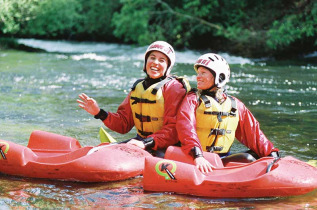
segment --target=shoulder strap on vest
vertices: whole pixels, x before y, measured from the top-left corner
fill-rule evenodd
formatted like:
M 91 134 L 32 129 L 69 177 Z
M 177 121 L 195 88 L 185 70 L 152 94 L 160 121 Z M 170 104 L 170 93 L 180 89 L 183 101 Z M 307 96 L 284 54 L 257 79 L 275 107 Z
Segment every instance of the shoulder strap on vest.
M 179 81 L 183 86 L 187 93 L 188 92 L 190 91 L 190 85 L 187 79 L 183 77 L 180 77 L 173 75 L 171 76 L 170 76 L 166 78 L 160 82 L 159 83 L 152 91 L 152 94 L 156 94 L 159 89 L 165 85 L 165 84 L 173 79 L 175 79 Z
M 134 83 L 132 87 L 131 88 L 132 91 L 134 91 L 138 83 L 142 82 L 143 81 L 144 81 L 143 77 L 142 79 L 139 79 L 135 82 Z
M 166 77 L 164 80 L 160 81 L 156 87 L 154 87 L 151 93 L 154 95 L 156 94 L 158 90 L 164 86 L 165 84 L 173 79 L 176 79 L 181 82 L 183 86 L 187 93 L 188 92 L 192 89 L 190 89 L 190 85 L 187 79 L 183 77 L 178 77 L 173 75 L 173 76 Z M 135 90 L 136 85 L 144 80 L 145 79 L 140 79 L 136 81 L 133 85 L 131 89 L 132 91 Z
M 165 84 L 173 79 L 172 77 L 166 77 L 166 78 L 158 83 L 159 84 L 155 86 L 157 87 L 154 87 L 151 93 L 154 95 L 156 94 L 159 89 L 165 85 Z
M 210 100 L 205 96 L 207 95 L 201 95 L 200 97 L 201 99 L 204 103 L 206 108 L 207 108 L 211 107 L 211 103 Z
M 231 103 L 231 108 L 230 115 L 235 116 L 236 114 L 237 106 L 236 101 L 232 96 L 228 95 L 229 99 L 230 97 Z
M 236 116 L 237 107 L 235 99 L 231 96 L 228 95 L 228 96 L 231 101 L 231 108 L 230 112 L 216 111 L 204 111 L 204 114 L 211 115 L 217 115 L 217 118 L 219 122 L 222 122 L 222 120 L 221 116 Z M 201 95 L 200 98 L 204 103 L 206 108 L 212 107 L 211 106 L 211 101 L 205 95 Z
M 187 79 L 184 77 L 173 76 L 175 75 L 171 76 L 176 79 L 180 82 L 181 82 L 181 83 L 186 91 L 187 92 L 191 91 L 191 87 L 189 83 L 188 79 Z

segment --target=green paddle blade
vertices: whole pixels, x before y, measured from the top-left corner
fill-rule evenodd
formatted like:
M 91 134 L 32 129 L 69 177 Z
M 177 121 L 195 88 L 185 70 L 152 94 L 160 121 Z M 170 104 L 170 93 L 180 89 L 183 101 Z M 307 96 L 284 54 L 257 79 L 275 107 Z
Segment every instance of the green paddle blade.
M 101 143 L 116 143 L 117 141 L 105 130 L 101 127 L 100 126 L 99 134 Z
M 307 163 L 313 166 L 317 167 L 317 160 L 309 160 Z

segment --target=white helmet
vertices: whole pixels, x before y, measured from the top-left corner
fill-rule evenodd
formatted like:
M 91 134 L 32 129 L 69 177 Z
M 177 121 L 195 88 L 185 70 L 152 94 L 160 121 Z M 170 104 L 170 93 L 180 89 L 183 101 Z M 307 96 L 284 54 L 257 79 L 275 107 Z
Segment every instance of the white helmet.
M 165 76 L 169 75 L 171 70 L 175 63 L 175 52 L 172 46 L 166 42 L 164 41 L 156 41 L 151 44 L 150 44 L 145 53 L 145 61 L 143 67 L 143 71 L 146 72 L 146 63 L 149 52 L 154 51 L 158 51 L 162 53 L 167 56 L 169 60 L 169 64 L 165 73 Z
M 220 56 L 220 55 L 212 53 L 208 53 L 199 57 L 197 61 L 195 62 L 194 67 L 195 71 L 198 72 L 199 65 L 208 68 L 213 74 L 214 72 L 215 80 L 215 86 L 219 88 L 223 87 L 229 80 L 230 76 L 230 69 L 228 64 L 225 59 Z

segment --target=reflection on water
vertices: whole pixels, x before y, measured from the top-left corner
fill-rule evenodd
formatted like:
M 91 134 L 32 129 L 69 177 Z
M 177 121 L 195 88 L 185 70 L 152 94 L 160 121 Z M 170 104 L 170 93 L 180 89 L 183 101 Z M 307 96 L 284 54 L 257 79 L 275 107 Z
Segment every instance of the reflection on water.
M 172 208 L 220 208 L 224 207 L 231 208 L 268 208 L 272 207 L 290 209 L 315 208 L 317 203 L 316 193 L 310 193 L 306 195 L 286 198 L 270 198 L 248 199 L 210 199 L 164 193 L 159 193 L 143 192 L 142 187 L 142 178 L 138 177 L 133 179 L 119 182 L 91 184 L 83 183 L 59 182 L 47 180 L 38 180 L 15 178 L 0 178 L 1 188 L 1 195 L 6 199 L 1 199 L 0 203 L 2 207 L 26 206 L 38 208 L 57 208 L 66 207 L 70 208 L 105 207 L 121 208 L 125 207 L 142 208 L 157 208 L 161 209 Z
M 0 139 L 9 140 L 27 146 L 28 138 L 32 131 L 38 129 L 73 137 L 78 139 L 82 145 L 95 145 L 99 143 L 98 132 L 101 122 L 94 119 L 88 114 L 78 108 L 76 101 L 78 94 L 83 92 L 95 98 L 101 107 L 111 111 L 115 111 L 126 95 L 135 80 L 145 76 L 142 70 L 145 47 L 101 43 L 80 43 L 57 41 L 20 40 L 28 45 L 45 49 L 48 53 L 32 53 L 13 51 L 9 50 L 0 52 Z M 316 75 L 317 67 L 316 63 L 306 63 L 302 61 L 293 61 L 281 63 L 273 62 L 258 62 L 243 58 L 222 54 L 231 65 L 232 75 L 228 88 L 228 92 L 242 100 L 251 110 L 261 124 L 262 129 L 266 135 L 281 151 L 282 155 L 292 155 L 304 161 L 316 159 L 317 149 L 316 127 L 317 123 L 316 93 L 317 83 Z M 80 208 L 109 206 L 120 208 L 124 207 L 157 208 L 251 208 L 310 209 L 317 208 L 316 191 L 306 195 L 286 198 L 252 199 L 209 199 L 163 193 L 142 192 L 142 177 L 120 182 L 92 184 L 60 182 L 0 176 L 0 205 L 4 208 L 15 206 L 42 208 Z M 194 87 L 196 78 L 192 63 L 199 57 L 200 52 L 192 51 L 177 52 L 177 61 L 173 71 L 176 75 L 185 75 Z M 135 136 L 134 129 L 129 134 L 121 135 L 108 130 L 114 137 L 121 140 Z M 245 148 L 237 142 L 233 147 L 234 152 Z
M 315 209 L 317 206 L 317 191 L 301 196 L 281 198 L 234 199 L 214 199 L 204 198 L 182 195 L 178 195 L 170 193 L 160 193 L 144 192 L 142 188 L 142 177 L 137 177 L 126 181 L 107 183 L 84 183 L 62 182 L 46 180 L 0 177 L 1 191 L 0 205 L 3 207 L 15 207 L 19 206 L 39 208 L 93 208 L 103 207 L 116 208 L 155 208 L 159 209 L 184 208 L 194 209 L 205 208 L 232 208 L 236 209 L 245 208 L 256 208 L 293 209 Z

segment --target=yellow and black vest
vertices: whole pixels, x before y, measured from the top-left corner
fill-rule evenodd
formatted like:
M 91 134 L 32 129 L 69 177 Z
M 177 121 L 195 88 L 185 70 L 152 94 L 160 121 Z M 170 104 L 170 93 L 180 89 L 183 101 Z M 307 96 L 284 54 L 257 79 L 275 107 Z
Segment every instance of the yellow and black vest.
M 235 136 L 235 132 L 237 128 L 239 120 L 239 117 L 235 99 L 230 96 L 227 97 L 225 101 L 221 104 L 219 103 L 212 97 L 204 95 L 201 95 L 199 99 L 201 103 L 200 104 L 196 111 L 196 124 L 197 134 L 202 146 L 203 150 L 212 152 L 221 153 L 225 153 L 229 152 L 234 140 Z
M 133 116 L 135 126 L 139 135 L 143 138 L 145 138 L 149 135 L 156 132 L 156 131 L 160 130 L 163 124 L 164 110 L 164 99 L 162 89 L 164 85 L 173 79 L 179 80 L 183 85 L 187 92 L 189 91 L 190 87 L 188 81 L 184 78 L 180 77 L 170 76 L 161 81 L 156 83 L 145 89 L 143 85 L 144 79 L 136 81 L 131 89 L 130 104 Z

